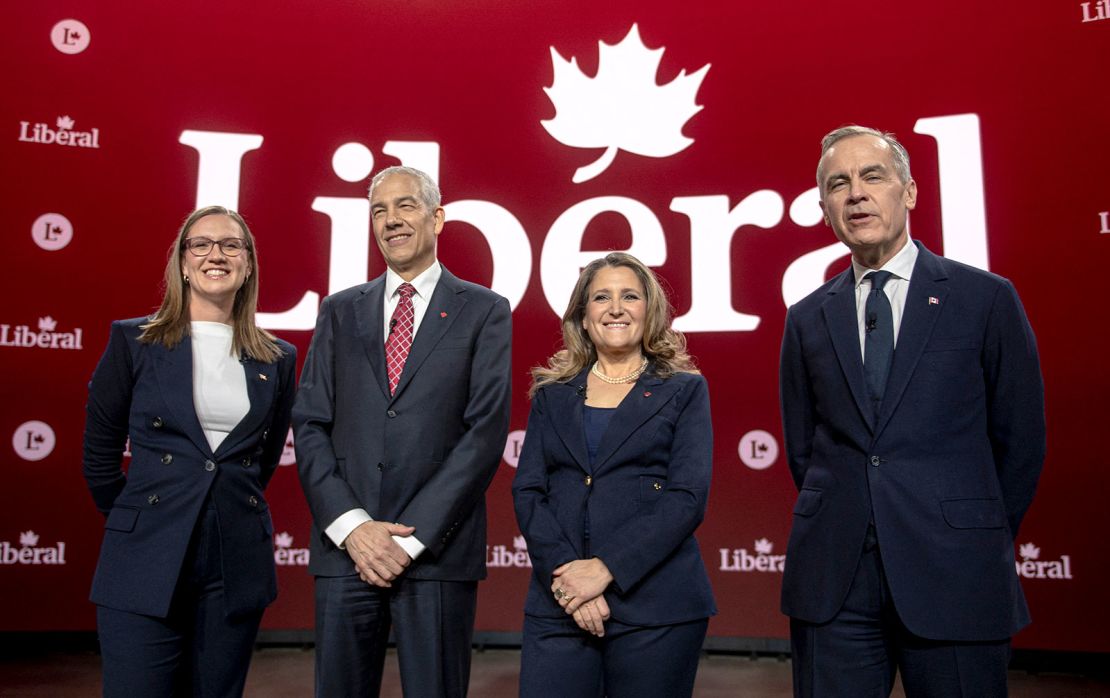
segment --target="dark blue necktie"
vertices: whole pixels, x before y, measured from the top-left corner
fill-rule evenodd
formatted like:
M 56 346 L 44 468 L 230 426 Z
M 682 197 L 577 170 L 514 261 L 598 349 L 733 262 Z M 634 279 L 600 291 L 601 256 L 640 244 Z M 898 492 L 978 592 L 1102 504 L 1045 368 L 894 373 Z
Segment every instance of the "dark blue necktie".
M 894 351 L 894 334 L 892 310 L 889 300 L 883 288 L 893 274 L 887 271 L 872 271 L 863 278 L 871 280 L 871 288 L 866 301 L 865 314 L 864 370 L 869 394 L 873 407 L 872 419 L 876 418 L 882 401 Z

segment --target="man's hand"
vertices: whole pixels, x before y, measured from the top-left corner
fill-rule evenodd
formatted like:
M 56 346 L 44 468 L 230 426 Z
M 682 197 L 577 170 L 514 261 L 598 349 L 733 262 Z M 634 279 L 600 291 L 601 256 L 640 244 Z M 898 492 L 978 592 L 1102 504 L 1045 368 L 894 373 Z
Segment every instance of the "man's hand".
M 369 521 L 360 525 L 350 533 L 344 542 L 346 550 L 354 562 L 361 579 L 370 584 L 385 588 L 391 587 L 391 581 L 397 578 L 412 561 L 406 552 L 393 540 L 392 536 L 409 536 L 414 532 L 415 528 L 395 523 Z
M 601 595 L 614 579 L 603 561 L 596 557 L 588 560 L 574 560 L 560 566 L 553 571 L 553 580 L 551 589 L 556 599 L 569 615 L 573 615 L 582 604 Z

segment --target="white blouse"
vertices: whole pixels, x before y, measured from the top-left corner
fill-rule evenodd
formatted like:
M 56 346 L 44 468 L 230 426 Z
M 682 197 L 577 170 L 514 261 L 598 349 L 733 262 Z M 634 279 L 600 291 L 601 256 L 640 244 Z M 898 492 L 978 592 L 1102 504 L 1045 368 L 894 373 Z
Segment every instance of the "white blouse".
M 227 436 L 249 411 L 250 405 L 247 391 L 245 370 L 237 357 L 231 354 L 233 327 L 221 323 L 204 321 L 192 321 L 191 328 L 193 367 L 193 396 L 196 413 L 211 449 L 215 451 Z

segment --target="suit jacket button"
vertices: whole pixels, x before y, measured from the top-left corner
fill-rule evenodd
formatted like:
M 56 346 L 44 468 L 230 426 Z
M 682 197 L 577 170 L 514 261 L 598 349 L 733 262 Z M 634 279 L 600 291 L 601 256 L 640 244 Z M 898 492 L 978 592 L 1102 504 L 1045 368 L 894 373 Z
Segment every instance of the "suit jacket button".
M 164 425 L 164 420 L 160 417 L 156 417 L 152 420 L 151 424 L 153 428 L 162 428 Z
M 377 464 L 377 468 L 379 471 L 383 471 L 385 466 L 384 465 L 384 464 L 380 462 Z
M 391 409 L 387 411 L 387 416 L 391 418 L 396 418 L 397 414 L 395 410 Z
M 206 460 L 204 465 L 205 471 L 211 472 L 216 469 L 216 464 L 210 460 Z
M 251 466 L 251 462 L 252 462 L 251 458 L 248 456 L 249 457 L 245 457 L 242 461 L 242 465 L 244 468 L 248 468 Z
M 878 467 L 882 461 L 881 460 L 878 456 L 872 456 L 870 459 L 870 464 L 873 466 Z
M 249 504 L 253 507 L 257 507 L 259 502 L 258 498 L 256 496 L 252 495 L 248 498 L 248 500 Z
M 268 438 L 269 431 L 268 429 L 263 431 L 261 439 L 264 441 Z
M 153 494 L 147 497 L 148 504 L 155 505 L 159 502 L 159 497 L 157 494 Z
M 161 462 L 166 465 L 172 464 L 173 458 L 172 454 L 166 452 L 161 458 Z

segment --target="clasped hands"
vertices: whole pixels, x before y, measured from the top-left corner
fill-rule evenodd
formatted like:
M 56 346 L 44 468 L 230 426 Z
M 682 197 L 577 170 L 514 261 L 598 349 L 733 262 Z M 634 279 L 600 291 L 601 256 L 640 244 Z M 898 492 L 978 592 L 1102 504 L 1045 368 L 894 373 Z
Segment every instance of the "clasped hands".
M 580 559 L 563 564 L 553 571 L 552 593 L 559 604 L 575 621 L 580 628 L 598 637 L 604 636 L 604 621 L 610 617 L 610 611 L 603 594 L 605 590 L 614 579 L 604 562 L 597 557 L 586 560 Z
M 374 521 L 368 521 L 361 524 L 350 533 L 343 543 L 354 563 L 361 579 L 369 584 L 388 589 L 392 583 L 412 562 L 412 558 L 393 540 L 393 536 L 409 536 L 415 531 L 414 527 L 393 523 Z

